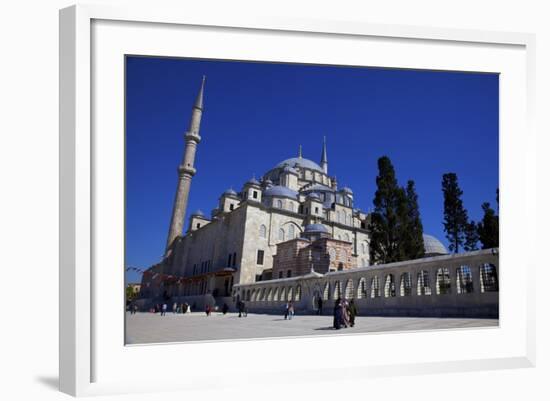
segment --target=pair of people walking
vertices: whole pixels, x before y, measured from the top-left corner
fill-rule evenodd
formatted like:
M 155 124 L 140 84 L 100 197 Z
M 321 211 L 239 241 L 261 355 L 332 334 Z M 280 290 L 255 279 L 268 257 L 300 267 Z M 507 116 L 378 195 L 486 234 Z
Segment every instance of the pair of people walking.
M 334 316 L 333 327 L 337 330 L 341 328 L 354 327 L 355 323 L 355 318 L 357 315 L 357 309 L 353 298 L 349 302 L 348 301 L 339 297 L 335 302 L 333 314 Z
M 239 300 L 237 304 L 237 308 L 239 313 L 238 317 L 247 317 L 247 309 L 245 304 L 244 301 L 240 300 Z
M 285 310 L 284 317 L 285 321 L 286 319 L 291 320 L 294 314 L 294 308 L 293 301 L 288 301 L 285 305 Z

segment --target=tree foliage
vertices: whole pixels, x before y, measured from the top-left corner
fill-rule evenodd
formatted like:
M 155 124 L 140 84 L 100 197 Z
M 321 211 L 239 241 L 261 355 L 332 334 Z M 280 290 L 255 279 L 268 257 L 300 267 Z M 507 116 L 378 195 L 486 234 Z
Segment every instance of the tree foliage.
M 479 237 L 476 221 L 472 220 L 465 226 L 465 234 L 464 251 L 473 251 L 478 249 Z
M 499 246 L 499 220 L 498 216 L 495 211 L 491 208 L 489 202 L 482 203 L 482 207 L 484 214 L 482 220 L 477 226 L 477 230 L 479 235 L 479 239 L 482 245 L 482 249 L 494 248 Z
M 468 217 L 467 212 L 463 205 L 462 198 L 463 191 L 459 187 L 457 175 L 454 173 L 447 173 L 443 175 L 442 183 L 442 187 L 444 198 L 444 219 L 443 223 L 447 238 L 449 242 L 449 249 L 451 252 L 458 253 L 459 249 L 465 244 L 466 228 L 468 224 Z
M 402 234 L 402 244 L 405 260 L 416 259 L 424 256 L 423 226 L 421 220 L 418 202 L 418 196 L 416 192 L 414 180 L 409 180 L 405 189 L 406 203 L 406 214 L 404 217 L 406 223 L 402 225 L 405 229 Z

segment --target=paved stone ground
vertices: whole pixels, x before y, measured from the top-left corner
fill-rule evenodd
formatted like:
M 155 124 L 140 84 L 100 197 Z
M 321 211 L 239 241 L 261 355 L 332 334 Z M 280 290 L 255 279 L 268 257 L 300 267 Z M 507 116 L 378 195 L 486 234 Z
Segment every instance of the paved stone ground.
M 230 313 L 224 316 L 220 313 L 213 313 L 208 318 L 203 311 L 189 314 L 176 314 L 168 313 L 164 316 L 150 313 L 138 313 L 134 315 L 126 314 L 126 344 L 133 344 L 217 340 L 227 340 L 274 337 L 288 337 L 320 335 L 398 331 L 411 331 L 431 329 L 442 329 L 484 327 L 493 327 L 498 326 L 498 319 L 438 318 L 395 317 L 357 317 L 355 327 L 338 330 L 332 329 L 332 316 L 325 316 L 297 315 L 291 320 L 284 320 L 283 316 L 259 314 L 250 314 L 246 317 L 238 318 L 238 314 Z

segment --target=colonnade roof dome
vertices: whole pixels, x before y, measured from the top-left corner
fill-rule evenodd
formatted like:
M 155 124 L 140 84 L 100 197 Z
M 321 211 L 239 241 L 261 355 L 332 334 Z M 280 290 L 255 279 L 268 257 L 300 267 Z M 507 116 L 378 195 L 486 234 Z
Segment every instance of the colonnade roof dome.
M 272 186 L 268 188 L 264 191 L 264 196 L 274 196 L 287 197 L 291 198 L 296 199 L 298 195 L 298 192 L 291 189 L 287 187 L 283 186 L 275 185 L 277 186 Z
M 426 255 L 444 255 L 449 253 L 446 248 L 438 239 L 431 235 L 423 234 L 424 248 Z
M 296 157 L 294 158 L 287 159 L 277 164 L 274 168 L 284 168 L 285 166 L 296 167 L 300 167 L 304 168 L 318 171 L 324 174 L 324 170 L 316 163 L 311 160 L 304 158 Z
M 328 229 L 322 224 L 309 224 L 304 228 L 304 232 L 319 232 L 328 233 Z

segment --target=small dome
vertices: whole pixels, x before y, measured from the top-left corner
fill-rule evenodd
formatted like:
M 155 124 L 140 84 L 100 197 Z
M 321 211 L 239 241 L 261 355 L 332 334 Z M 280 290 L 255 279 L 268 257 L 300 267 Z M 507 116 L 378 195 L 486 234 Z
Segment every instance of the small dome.
M 273 185 L 273 181 L 268 178 L 266 178 L 263 182 L 263 184 L 267 187 L 271 186 Z
M 328 233 L 328 229 L 322 224 L 310 224 L 305 227 L 304 232 L 319 232 Z
M 340 192 L 344 192 L 346 193 L 353 194 L 353 191 L 348 187 L 344 187 L 340 189 Z
M 308 159 L 296 157 L 295 158 L 291 158 L 283 161 L 276 165 L 275 168 L 283 168 L 286 166 L 296 167 L 300 167 L 318 171 L 324 174 L 324 170 L 316 163 Z
M 193 217 L 204 217 L 204 213 L 199 209 L 197 210 L 190 215 Z
M 424 234 L 423 233 L 424 248 L 426 257 L 427 256 L 444 255 L 448 254 L 446 247 L 436 238 L 430 235 Z
M 297 192 L 287 187 L 281 186 L 272 186 L 270 187 L 264 191 L 264 196 L 268 197 L 271 196 L 287 197 L 288 198 L 296 199 L 298 194 Z
M 223 194 L 223 195 L 230 196 L 237 196 L 237 193 L 231 188 L 227 189 Z
M 254 177 L 253 177 L 247 181 L 246 184 L 247 185 L 254 185 L 259 186 L 260 184 L 260 182 Z

